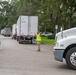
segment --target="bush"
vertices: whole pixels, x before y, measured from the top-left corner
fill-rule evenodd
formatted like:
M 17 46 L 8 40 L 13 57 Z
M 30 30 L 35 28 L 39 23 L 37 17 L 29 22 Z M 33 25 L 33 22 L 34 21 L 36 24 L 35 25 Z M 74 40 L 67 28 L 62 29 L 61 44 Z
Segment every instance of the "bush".
M 50 35 L 46 38 L 51 39 L 55 39 L 55 34 L 51 34 L 53 35 Z

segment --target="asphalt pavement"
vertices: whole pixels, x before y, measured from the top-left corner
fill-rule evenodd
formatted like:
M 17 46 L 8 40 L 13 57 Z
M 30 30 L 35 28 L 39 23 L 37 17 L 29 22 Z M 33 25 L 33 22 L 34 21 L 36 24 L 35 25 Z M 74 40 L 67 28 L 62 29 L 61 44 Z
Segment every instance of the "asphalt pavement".
M 66 64 L 65 60 L 62 62 L 56 61 L 54 58 L 53 50 L 53 46 L 51 45 L 41 44 L 41 51 L 39 52 L 37 52 L 37 45 L 35 44 L 19 44 L 16 40 L 12 40 L 11 37 L 8 37 L 0 36 L 1 45 L 0 48 L 0 75 L 76 75 L 76 71 L 68 68 L 68 66 Z

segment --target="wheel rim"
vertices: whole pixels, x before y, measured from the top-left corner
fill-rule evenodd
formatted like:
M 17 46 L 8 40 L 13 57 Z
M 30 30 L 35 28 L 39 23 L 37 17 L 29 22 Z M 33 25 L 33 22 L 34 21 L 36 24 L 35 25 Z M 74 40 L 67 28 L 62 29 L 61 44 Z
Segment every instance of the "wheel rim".
M 76 66 L 76 52 L 72 53 L 70 57 L 70 61 L 72 64 L 72 65 Z

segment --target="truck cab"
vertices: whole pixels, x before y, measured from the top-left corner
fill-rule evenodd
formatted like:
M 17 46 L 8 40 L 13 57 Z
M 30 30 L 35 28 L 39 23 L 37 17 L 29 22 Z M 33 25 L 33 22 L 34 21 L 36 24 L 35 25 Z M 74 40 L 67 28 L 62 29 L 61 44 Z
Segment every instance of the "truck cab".
M 76 69 L 76 32 L 75 34 L 76 30 L 76 26 L 75 28 L 68 29 L 60 32 L 56 34 L 55 39 L 56 40 L 54 48 L 54 55 L 55 59 L 62 62 L 63 60 L 64 59 L 65 59 L 68 66 L 73 69 Z

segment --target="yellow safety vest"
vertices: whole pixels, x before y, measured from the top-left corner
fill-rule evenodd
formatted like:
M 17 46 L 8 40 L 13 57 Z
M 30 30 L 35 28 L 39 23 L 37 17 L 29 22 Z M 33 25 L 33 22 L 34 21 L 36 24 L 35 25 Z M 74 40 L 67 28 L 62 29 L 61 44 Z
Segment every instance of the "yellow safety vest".
M 37 41 L 41 42 L 41 38 L 40 34 L 37 34 L 36 38 L 36 42 Z

